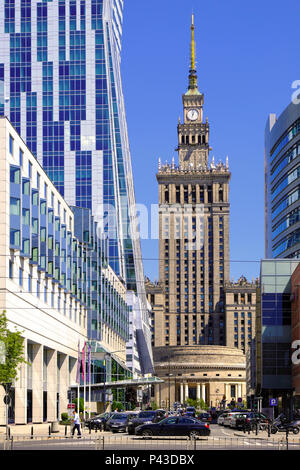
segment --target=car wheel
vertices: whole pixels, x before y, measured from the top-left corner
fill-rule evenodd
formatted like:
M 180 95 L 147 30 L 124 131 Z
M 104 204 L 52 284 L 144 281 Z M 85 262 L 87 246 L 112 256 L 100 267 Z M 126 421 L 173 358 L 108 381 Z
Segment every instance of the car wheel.
M 271 429 L 271 434 L 276 434 L 278 430 L 274 425 Z
M 142 436 L 146 437 L 150 437 L 153 436 L 153 432 L 150 430 L 147 429 L 142 431 Z
M 128 430 L 128 434 L 130 435 L 134 435 L 134 432 L 132 430 Z
M 293 427 L 293 434 L 298 434 L 299 432 L 299 427 Z
M 191 438 L 195 438 L 201 435 L 201 433 L 199 431 L 193 430 L 191 431 L 190 431 L 189 435 Z

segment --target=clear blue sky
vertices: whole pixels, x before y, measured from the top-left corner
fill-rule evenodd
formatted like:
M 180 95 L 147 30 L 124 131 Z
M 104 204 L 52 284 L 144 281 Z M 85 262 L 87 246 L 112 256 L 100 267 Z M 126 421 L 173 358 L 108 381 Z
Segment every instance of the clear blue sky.
M 178 116 L 182 114 L 182 94 L 186 91 L 188 80 L 191 12 L 194 12 L 198 79 L 200 91 L 204 93 L 204 116 L 208 117 L 210 125 L 210 144 L 213 149 L 209 156 L 224 160 L 228 154 L 231 173 L 230 192 L 231 213 L 230 222 L 230 260 L 260 260 L 264 255 L 264 133 L 268 113 L 275 112 L 278 116 L 289 103 L 293 92 L 291 85 L 294 80 L 300 79 L 299 35 L 300 3 L 295 0 L 253 0 L 249 3 L 238 0 L 211 0 L 206 2 L 197 0 L 124 0 L 122 67 L 123 86 L 133 169 L 136 201 L 149 206 L 158 202 L 158 188 L 155 175 L 158 165 L 158 158 L 170 161 L 176 154 Z M 158 258 L 158 241 L 142 241 L 145 274 L 153 279 L 158 276 L 158 261 L 148 258 Z M 259 274 L 259 263 L 241 262 L 230 262 L 230 276 L 236 279 L 242 274 L 251 279 Z

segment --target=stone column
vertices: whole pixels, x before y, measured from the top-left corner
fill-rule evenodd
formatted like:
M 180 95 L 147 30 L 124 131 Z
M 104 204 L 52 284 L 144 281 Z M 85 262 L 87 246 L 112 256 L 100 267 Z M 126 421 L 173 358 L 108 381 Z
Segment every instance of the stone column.
M 31 369 L 32 367 L 32 423 L 43 423 L 43 345 L 39 344 L 33 344 L 33 359 Z
M 185 385 L 185 402 L 189 396 L 189 387 L 187 383 Z
M 27 424 L 27 370 L 29 366 L 26 364 L 22 363 L 19 370 L 18 379 L 15 383 L 15 424 Z M 27 360 L 27 340 L 25 337 L 24 342 L 24 356 Z
M 238 391 L 237 396 L 238 394 L 237 398 L 242 398 L 242 387 L 240 383 L 239 383 L 237 387 L 238 387 Z
M 180 403 L 182 404 L 184 401 L 184 394 L 183 383 L 180 383 Z
M 59 414 L 60 414 L 59 418 L 61 417 L 61 413 L 69 411 L 67 410 L 68 398 L 68 387 L 69 383 L 68 370 L 69 356 L 66 355 L 61 353 L 60 355 L 60 359 L 59 382 Z
M 199 383 L 197 385 L 197 400 L 200 400 L 201 398 L 201 387 Z
M 204 402 L 206 402 L 206 386 L 207 385 L 203 384 L 201 386 L 201 397 Z
M 47 352 L 48 356 L 47 375 L 47 421 L 57 421 L 57 351 L 48 349 Z

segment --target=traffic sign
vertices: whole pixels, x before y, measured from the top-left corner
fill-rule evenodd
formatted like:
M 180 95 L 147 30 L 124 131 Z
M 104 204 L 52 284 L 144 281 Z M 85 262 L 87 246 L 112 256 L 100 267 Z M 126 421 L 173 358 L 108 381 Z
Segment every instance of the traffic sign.
M 272 406 L 277 406 L 277 399 L 275 398 L 271 398 L 269 403 L 271 407 Z
M 68 409 L 75 408 L 75 403 L 69 403 L 67 406 Z

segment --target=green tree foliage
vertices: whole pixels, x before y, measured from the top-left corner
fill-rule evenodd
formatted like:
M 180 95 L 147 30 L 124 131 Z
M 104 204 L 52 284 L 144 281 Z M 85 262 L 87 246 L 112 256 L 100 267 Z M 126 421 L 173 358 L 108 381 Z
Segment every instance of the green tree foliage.
M 208 409 L 208 407 L 204 401 L 203 399 L 197 399 L 195 400 L 188 398 L 187 397 L 186 402 L 188 406 L 192 406 L 199 410 L 204 410 Z
M 85 398 L 81 397 L 79 399 L 79 411 L 81 414 L 84 410 L 84 399 Z M 77 409 L 78 407 L 78 399 L 76 398 L 74 398 L 72 402 L 73 403 L 75 404 L 75 410 L 78 411 Z
M 5 359 L 3 363 L 0 363 L 0 383 L 3 384 L 10 383 L 17 379 L 17 376 L 19 367 L 22 363 L 26 363 L 24 356 L 24 340 L 21 335 L 21 332 L 17 331 L 17 330 L 13 332 L 8 329 L 7 324 L 7 319 L 4 310 L 0 315 L 0 342 L 3 346 Z

